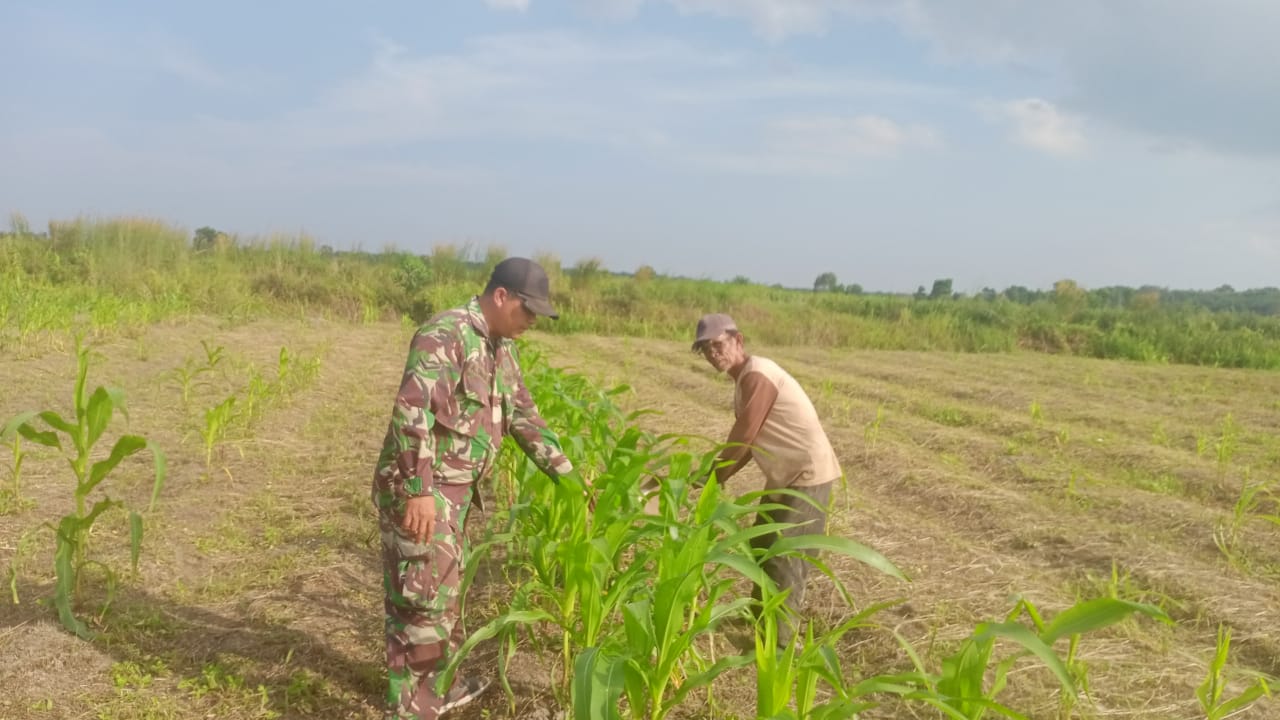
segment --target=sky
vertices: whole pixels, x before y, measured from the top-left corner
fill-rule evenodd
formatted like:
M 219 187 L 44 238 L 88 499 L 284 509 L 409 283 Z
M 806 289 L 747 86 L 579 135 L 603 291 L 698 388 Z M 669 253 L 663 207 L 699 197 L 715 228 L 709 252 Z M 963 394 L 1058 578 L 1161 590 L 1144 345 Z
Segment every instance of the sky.
M 1240 289 L 1280 285 L 1280 3 L 1270 0 L 462 0 L 172 3 L 6 0 L 0 6 L 6 58 L 0 64 L 0 212 L 21 212 L 34 227 L 76 217 L 147 216 L 192 229 L 209 226 L 245 237 L 302 232 L 331 247 L 428 252 L 437 245 L 501 246 L 514 255 L 554 252 L 566 267 L 592 257 L 618 272 L 648 264 L 663 274 L 808 287 L 824 271 L 869 290 L 908 292 L 947 277 L 961 293 L 1019 285 L 1041 289 L 1068 278 L 1087 288 L 1113 285 Z

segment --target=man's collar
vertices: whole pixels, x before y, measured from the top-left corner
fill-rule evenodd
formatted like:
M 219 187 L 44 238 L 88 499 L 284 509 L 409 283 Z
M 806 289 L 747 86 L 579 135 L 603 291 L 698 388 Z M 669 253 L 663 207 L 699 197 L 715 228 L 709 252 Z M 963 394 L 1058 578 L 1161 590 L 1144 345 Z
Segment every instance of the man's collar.
M 470 322 L 479 335 L 491 341 L 488 325 L 481 308 L 479 296 L 473 296 L 465 308 Z

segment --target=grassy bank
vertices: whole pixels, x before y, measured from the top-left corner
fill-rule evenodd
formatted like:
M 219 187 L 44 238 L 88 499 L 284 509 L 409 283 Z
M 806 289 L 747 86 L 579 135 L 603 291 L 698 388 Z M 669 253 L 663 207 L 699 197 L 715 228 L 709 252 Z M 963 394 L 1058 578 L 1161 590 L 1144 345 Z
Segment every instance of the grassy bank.
M 1002 352 L 1020 349 L 1129 360 L 1271 369 L 1280 367 L 1280 316 L 1268 313 L 1271 290 L 1236 293 L 1227 289 L 1203 294 L 1110 288 L 1087 291 L 1066 280 L 1047 293 L 1017 288 L 970 297 L 823 292 L 660 276 L 645 268 L 628 275 L 610 273 L 590 259 L 565 268 L 554 255 L 541 255 L 564 319 L 544 326 L 547 331 L 677 339 L 688 336 L 692 324 L 703 311 L 731 312 L 752 338 L 772 345 L 808 345 L 871 349 Z M 201 228 L 196 234 L 146 218 L 56 221 L 44 232 L 31 232 L 19 218 L 0 239 L 0 344 L 22 347 L 76 326 L 93 334 L 107 334 L 201 314 L 238 322 L 270 316 L 330 318 L 362 323 L 401 318 L 410 324 L 463 300 L 481 287 L 490 268 L 507 253 L 501 248 L 438 246 L 427 256 L 394 250 L 337 252 L 302 235 L 244 239 Z

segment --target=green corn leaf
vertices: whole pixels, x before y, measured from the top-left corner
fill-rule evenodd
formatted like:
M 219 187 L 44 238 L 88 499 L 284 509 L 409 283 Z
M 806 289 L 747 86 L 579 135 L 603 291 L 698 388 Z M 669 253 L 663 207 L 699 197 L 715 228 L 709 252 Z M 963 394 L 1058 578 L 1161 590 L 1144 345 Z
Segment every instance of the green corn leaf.
M 850 557 L 878 570 L 885 574 L 900 580 L 907 581 L 907 577 L 890 561 L 878 552 L 850 539 L 836 536 L 811 534 L 783 538 L 773 544 L 763 556 L 762 560 L 780 555 L 799 551 L 814 550 L 837 553 Z
M 641 652 L 655 645 L 655 640 L 651 614 L 651 602 L 647 599 L 633 602 L 623 606 L 623 619 L 624 631 L 630 647 L 634 652 Z
M 1172 622 L 1164 611 L 1153 605 L 1112 598 L 1100 598 L 1082 602 L 1060 613 L 1049 622 L 1040 636 L 1044 643 L 1051 645 L 1061 638 L 1085 633 L 1112 625 L 1137 612 L 1164 622 Z
M 717 543 L 718 548 L 736 547 L 755 538 L 767 535 L 781 533 L 782 531 L 798 526 L 794 523 L 764 523 L 753 525 L 730 535 Z
M 125 458 L 132 455 L 149 446 L 149 441 L 142 437 L 131 435 L 126 435 L 119 438 L 107 459 L 92 464 L 87 483 L 84 489 L 87 492 L 95 487 Z M 159 475 L 163 462 L 156 468 Z
M 706 563 L 728 567 L 744 577 L 758 584 L 772 589 L 775 585 L 758 563 L 753 560 L 738 554 L 722 551 L 709 553 L 706 557 Z
M 1241 695 L 1217 706 L 1216 711 L 1217 717 L 1226 718 L 1254 703 L 1263 696 L 1272 697 L 1269 688 L 1263 678 L 1258 678 L 1257 683 L 1244 691 Z
M 114 411 L 114 399 L 111 394 L 106 388 L 99 386 L 92 394 L 88 401 L 85 416 L 88 429 L 87 446 L 92 447 L 109 425 Z
M 54 560 L 56 578 L 54 602 L 61 622 L 65 628 L 83 639 L 91 639 L 92 635 L 85 623 L 75 616 L 71 606 L 74 590 L 76 574 L 78 570 L 74 565 L 75 550 L 78 545 L 78 519 L 67 515 L 60 521 L 56 534 L 57 538 Z
M 855 698 L 867 695 L 887 694 L 905 697 L 933 692 L 933 678 L 919 672 L 913 673 L 888 674 L 869 677 L 862 680 L 847 689 L 848 695 Z
M 128 407 L 124 390 L 120 388 L 109 386 L 105 388 L 112 400 L 113 408 L 127 419 L 129 418 Z
M 95 503 L 88 514 L 81 518 L 76 519 L 75 528 L 76 532 L 86 532 L 91 529 L 98 516 L 110 508 L 124 505 L 121 501 L 113 500 L 109 498 L 103 498 Z
M 751 664 L 754 660 L 750 656 L 742 655 L 732 655 L 719 659 L 709 668 L 697 674 L 687 678 L 663 705 L 663 712 L 668 712 L 680 704 L 691 691 L 711 685 L 714 680 L 727 671 Z
M 984 696 L 983 681 L 994 640 L 985 635 L 985 625 L 979 625 L 973 637 L 967 638 L 956 652 L 942 660 L 942 674 L 937 683 L 937 690 L 948 702 L 967 716 L 977 717 L 981 714 L 974 712 L 980 707 L 973 703 Z
M 76 337 L 77 375 L 73 396 L 75 416 L 78 422 L 84 418 L 86 412 L 85 391 L 89 366 L 89 358 L 90 352 L 88 347 L 82 345 L 82 338 Z
M 618 720 L 620 716 L 618 709 L 618 700 L 625 687 L 624 673 L 625 659 L 606 657 L 597 647 L 590 647 L 581 651 L 575 660 L 571 691 L 573 714 L 574 720 Z
M 986 710 L 992 710 L 1012 720 L 1029 720 L 1026 716 L 998 703 L 982 698 L 967 700 L 969 707 L 968 712 L 963 712 L 951 706 L 949 699 L 925 693 L 910 698 L 929 704 L 955 720 L 976 720 L 982 717 Z
M 630 657 L 624 665 L 624 686 L 628 704 L 633 718 L 644 718 L 648 703 L 647 699 L 649 695 L 647 681 L 644 672 L 647 666 Z
M 39 415 L 34 412 L 26 412 L 12 418 L 0 434 L 0 440 L 6 440 L 14 433 L 32 442 L 52 448 L 61 449 L 61 445 L 58 435 L 52 431 L 40 431 L 30 424 L 31 420 Z
M 65 420 L 61 415 L 54 411 L 45 411 L 38 413 L 38 417 L 49 426 L 74 438 L 78 433 L 78 426 Z
M 32 418 L 36 417 L 37 413 L 33 411 L 28 411 L 17 415 L 11 418 L 0 430 L 0 442 L 6 441 L 18 433 L 21 426 L 29 422 Z
M 1026 626 L 1015 623 L 987 624 L 984 631 L 977 633 L 978 638 L 997 637 L 1012 640 L 1037 657 L 1052 671 L 1059 681 L 1064 691 L 1075 694 L 1074 682 L 1065 666 L 1050 646 Z
M 152 453 L 154 462 L 155 476 L 148 506 L 148 512 L 153 511 L 157 502 L 159 494 L 163 486 L 167 476 L 167 460 L 165 455 L 161 449 L 155 444 L 148 440 L 146 444 L 147 449 Z
M 550 614 L 541 610 L 519 610 L 497 617 L 476 631 L 464 641 L 437 680 L 437 691 L 442 692 L 451 686 L 454 677 L 462 661 L 479 643 L 494 637 L 511 627 L 518 625 L 526 625 L 544 621 L 554 623 L 558 620 Z

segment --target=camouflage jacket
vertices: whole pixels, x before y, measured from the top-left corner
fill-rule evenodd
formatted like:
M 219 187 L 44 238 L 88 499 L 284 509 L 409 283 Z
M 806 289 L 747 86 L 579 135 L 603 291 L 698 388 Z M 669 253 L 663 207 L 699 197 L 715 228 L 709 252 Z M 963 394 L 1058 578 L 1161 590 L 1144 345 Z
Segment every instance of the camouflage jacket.
M 525 385 L 513 341 L 506 339 L 491 340 L 478 298 L 473 298 L 466 306 L 440 313 L 419 329 L 411 341 L 407 363 L 373 480 L 373 501 L 381 512 L 401 517 L 405 498 L 429 493 L 434 484 L 471 484 L 488 474 L 504 436 L 509 434 L 542 471 L 554 478 L 573 471 L 554 432 L 547 427 Z

